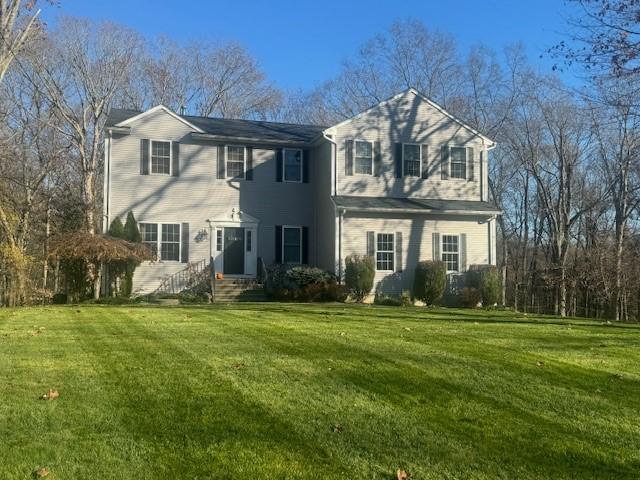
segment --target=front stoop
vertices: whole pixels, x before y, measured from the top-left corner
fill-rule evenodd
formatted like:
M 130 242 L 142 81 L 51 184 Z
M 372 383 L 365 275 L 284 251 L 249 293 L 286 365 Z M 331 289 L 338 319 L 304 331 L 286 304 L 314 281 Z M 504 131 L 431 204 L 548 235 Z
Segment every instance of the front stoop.
M 266 297 L 261 283 L 253 279 L 225 279 L 221 280 L 214 280 L 215 284 L 213 290 L 213 302 L 237 302 L 241 301 L 254 302 L 266 301 Z

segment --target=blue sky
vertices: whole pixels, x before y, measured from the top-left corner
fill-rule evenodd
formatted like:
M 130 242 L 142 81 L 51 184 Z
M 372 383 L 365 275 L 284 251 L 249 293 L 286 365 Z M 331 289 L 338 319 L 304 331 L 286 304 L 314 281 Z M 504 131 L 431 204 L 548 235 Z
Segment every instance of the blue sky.
M 521 41 L 526 47 L 530 60 L 542 70 L 550 71 L 553 60 L 537 58 L 547 48 L 562 39 L 568 10 L 563 0 L 460 0 L 456 1 L 428 0 L 365 1 L 327 0 L 322 2 L 277 0 L 245 2 L 240 0 L 223 1 L 188 0 L 176 1 L 142 0 L 60 0 L 59 7 L 46 7 L 42 17 L 53 24 L 59 15 L 68 15 L 111 20 L 134 28 L 149 37 L 165 35 L 182 40 L 192 39 L 221 41 L 234 40 L 246 47 L 257 59 L 266 74 L 283 89 L 310 89 L 339 72 L 341 61 L 356 52 L 359 46 L 373 35 L 386 29 L 394 19 L 411 17 L 422 21 L 431 29 L 446 32 L 455 37 L 462 52 L 478 42 L 498 50 L 507 44 Z

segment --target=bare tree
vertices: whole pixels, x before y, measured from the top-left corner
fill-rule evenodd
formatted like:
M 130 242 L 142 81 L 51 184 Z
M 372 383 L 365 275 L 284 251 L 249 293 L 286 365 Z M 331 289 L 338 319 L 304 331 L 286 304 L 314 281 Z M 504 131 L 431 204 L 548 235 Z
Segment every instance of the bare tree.
M 33 28 L 40 11 L 36 10 L 37 4 L 37 0 L 31 0 L 24 3 L 20 0 L 0 0 L 0 84 L 8 70 L 11 63 L 21 52 Z

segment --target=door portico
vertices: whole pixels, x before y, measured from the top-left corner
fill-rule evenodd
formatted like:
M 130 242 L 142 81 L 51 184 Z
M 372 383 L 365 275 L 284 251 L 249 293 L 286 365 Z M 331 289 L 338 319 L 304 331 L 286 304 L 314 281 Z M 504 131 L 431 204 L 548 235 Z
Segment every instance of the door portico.
M 255 278 L 257 271 L 257 255 L 259 220 L 243 212 L 232 209 L 228 216 L 221 218 L 207 220 L 209 224 L 210 234 L 210 255 L 213 260 L 215 272 L 231 277 Z

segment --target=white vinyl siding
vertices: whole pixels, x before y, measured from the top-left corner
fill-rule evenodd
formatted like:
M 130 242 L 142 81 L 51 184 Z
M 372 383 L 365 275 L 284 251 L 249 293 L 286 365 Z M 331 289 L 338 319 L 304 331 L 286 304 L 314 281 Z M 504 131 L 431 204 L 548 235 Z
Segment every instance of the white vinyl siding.
M 395 249 L 394 251 L 395 239 L 393 233 L 376 233 L 376 249 L 375 253 L 376 267 L 376 271 L 394 271 L 394 259 Z
M 356 140 L 354 143 L 354 173 L 357 174 L 369 175 L 373 174 L 373 146 L 372 142 Z

